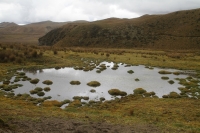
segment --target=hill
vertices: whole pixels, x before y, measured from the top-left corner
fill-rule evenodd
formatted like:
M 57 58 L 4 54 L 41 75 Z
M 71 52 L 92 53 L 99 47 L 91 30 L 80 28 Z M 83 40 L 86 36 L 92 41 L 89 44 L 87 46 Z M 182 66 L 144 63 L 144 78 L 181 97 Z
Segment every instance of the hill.
M 70 23 L 59 28 L 53 30 L 49 32 L 44 36 L 39 39 L 39 45 L 49 45 L 73 47 L 75 46 L 80 47 L 92 47 L 115 48 L 147 48 L 170 49 L 200 49 L 200 9 L 194 9 L 192 10 L 178 11 L 171 13 L 163 15 L 145 15 L 138 18 L 130 19 L 126 19 L 110 18 L 103 20 L 87 23 Z
M 0 43 L 4 42 L 9 43 L 26 43 L 37 44 L 38 42 L 38 38 L 45 35 L 47 33 L 53 29 L 57 28 L 64 25 L 68 23 L 69 22 L 58 22 L 46 21 L 42 21 L 44 22 L 33 23 L 25 25 L 18 25 L 14 23 L 5 22 L 1 23 L 0 24 Z

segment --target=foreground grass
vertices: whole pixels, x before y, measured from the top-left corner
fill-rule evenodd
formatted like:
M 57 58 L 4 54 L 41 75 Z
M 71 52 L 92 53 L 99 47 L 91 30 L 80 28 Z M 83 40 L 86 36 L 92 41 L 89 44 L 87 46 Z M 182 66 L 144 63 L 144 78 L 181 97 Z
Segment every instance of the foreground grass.
M 1 94 L 0 99 L 0 108 L 1 112 L 0 117 L 6 124 L 11 120 L 22 120 L 39 121 L 43 117 L 52 117 L 68 119 L 78 119 L 83 121 L 104 122 L 115 124 L 133 125 L 136 124 L 147 125 L 151 124 L 156 126 L 160 131 L 180 132 L 200 132 L 200 104 L 199 100 L 193 99 L 168 99 L 146 98 L 141 98 L 137 96 L 128 96 L 123 98 L 119 100 L 115 100 L 107 102 L 100 104 L 95 104 L 90 107 L 83 107 L 79 108 L 73 107 L 68 107 L 63 110 L 57 107 L 53 106 L 40 106 L 38 107 L 28 102 L 23 101 L 19 100 L 14 100 L 6 98 Z

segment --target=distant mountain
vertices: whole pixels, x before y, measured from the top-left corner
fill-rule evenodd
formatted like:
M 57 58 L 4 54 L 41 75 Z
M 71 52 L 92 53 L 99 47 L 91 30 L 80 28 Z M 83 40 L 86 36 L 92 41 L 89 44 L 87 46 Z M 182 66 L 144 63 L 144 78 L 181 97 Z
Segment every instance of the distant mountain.
M 73 47 L 75 46 L 80 47 L 97 47 L 108 48 L 106 47 L 115 48 L 138 48 L 173 49 L 200 49 L 200 9 L 190 10 L 178 11 L 171 13 L 163 15 L 145 15 L 138 18 L 130 19 L 126 19 L 110 18 L 93 22 L 85 23 L 69 23 L 59 28 L 52 30 L 38 40 L 40 45 L 49 45 Z
M 13 26 L 19 26 L 17 24 L 13 23 L 6 22 L 2 22 L 1 24 L 0 22 L 0 28 L 3 28 Z
M 25 25 L 18 25 L 14 23 L 5 22 L 1 23 L 0 24 L 0 42 L 15 43 L 33 44 L 37 44 L 38 42 L 38 38 L 43 36 L 50 31 L 57 28 L 67 24 L 70 22 L 58 22 L 46 21 L 42 21 L 44 22 L 33 23 Z M 85 20 L 84 23 L 86 23 Z

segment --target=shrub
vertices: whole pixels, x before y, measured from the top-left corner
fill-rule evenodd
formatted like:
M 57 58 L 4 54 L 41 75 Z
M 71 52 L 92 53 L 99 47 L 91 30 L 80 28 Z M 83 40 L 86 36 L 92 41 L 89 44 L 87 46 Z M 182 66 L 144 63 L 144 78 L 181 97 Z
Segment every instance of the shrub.
M 36 58 L 37 56 L 37 51 L 33 51 L 31 54 L 31 57 Z
M 173 73 L 168 71 L 162 70 L 157 73 L 164 74 L 169 74 Z
M 89 100 L 89 97 L 88 96 L 84 96 L 83 98 L 82 96 L 82 99 L 87 100 Z
M 40 91 L 36 94 L 39 96 L 44 96 L 46 94 L 44 92 Z
M 55 50 L 53 51 L 54 55 L 57 55 L 59 53 Z
M 79 81 L 71 81 L 70 84 L 73 85 L 80 85 L 82 83 Z
M 161 78 L 161 79 L 166 80 L 170 79 L 169 78 L 169 77 L 164 76 L 162 77 Z
M 96 91 L 97 90 L 91 89 L 90 92 L 95 93 Z
M 30 90 L 30 92 L 29 90 L 30 94 L 35 94 L 39 91 L 35 90 Z
M 164 95 L 161 97 L 165 98 L 169 98 L 169 96 L 168 95 Z
M 111 95 L 116 96 L 126 96 L 128 94 L 126 92 L 122 91 L 121 91 L 118 89 L 111 89 L 107 92 Z
M 71 102 L 71 101 L 67 99 L 63 101 L 61 101 L 62 104 L 66 104 Z
M 133 90 L 134 94 L 142 94 L 147 93 L 145 92 L 147 91 L 142 88 L 135 88 L 137 89 Z
M 39 82 L 39 79 L 35 78 L 37 79 L 33 79 L 29 81 L 31 82 L 29 83 L 36 84 Z
M 179 75 L 181 73 L 177 71 L 172 73 L 175 75 Z
M 88 83 L 87 84 L 87 85 L 93 87 L 97 87 L 101 85 L 98 81 L 92 81 Z
M 169 96 L 168 94 L 169 98 L 180 98 L 180 95 L 178 93 L 174 92 L 170 92 Z
M 100 101 L 104 101 L 106 99 L 104 97 L 100 97 Z
M 146 97 L 150 97 L 151 95 L 151 93 L 150 92 L 146 92 L 142 94 Z
M 101 70 L 97 70 L 96 73 L 101 73 Z
M 81 100 L 83 98 L 80 96 L 74 96 L 73 99 L 76 100 Z
M 50 85 L 54 83 L 50 80 L 46 80 L 41 83 L 48 85 Z
M 51 90 L 50 87 L 45 87 L 44 90 L 45 91 L 47 92 Z
M 171 84 L 174 84 L 174 81 L 172 80 L 167 81 Z
M 6 85 L 10 84 L 10 81 L 9 80 L 5 80 L 4 82 L 3 80 L 3 84 L 7 84 Z
M 130 71 L 126 71 L 130 74 L 134 73 L 134 71 L 132 70 L 128 70 Z
M 33 90 L 40 91 L 44 90 L 40 87 L 37 87 Z
M 137 79 L 136 77 L 135 81 L 139 81 L 138 77 Z

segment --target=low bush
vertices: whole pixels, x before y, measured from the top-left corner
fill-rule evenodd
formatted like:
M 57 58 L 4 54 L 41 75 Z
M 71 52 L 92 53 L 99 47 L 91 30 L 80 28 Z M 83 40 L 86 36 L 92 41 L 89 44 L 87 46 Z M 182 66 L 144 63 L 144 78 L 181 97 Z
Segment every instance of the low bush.
M 31 82 L 29 83 L 36 84 L 39 82 L 39 79 L 35 78 L 37 79 L 33 79 L 29 81 Z
M 145 92 L 147 91 L 142 88 L 135 88 L 137 89 L 133 90 L 134 94 L 142 94 L 147 93 Z
M 54 83 L 50 80 L 46 80 L 41 83 L 48 85 L 50 85 Z
M 118 89 L 111 89 L 107 92 L 111 95 L 116 96 L 126 96 L 128 94 L 126 92 L 122 91 L 121 91 Z
M 80 85 L 82 83 L 79 81 L 71 81 L 70 84 L 73 85 Z
M 92 81 L 88 83 L 87 84 L 87 85 L 93 87 L 97 87 L 101 85 L 98 81 Z

